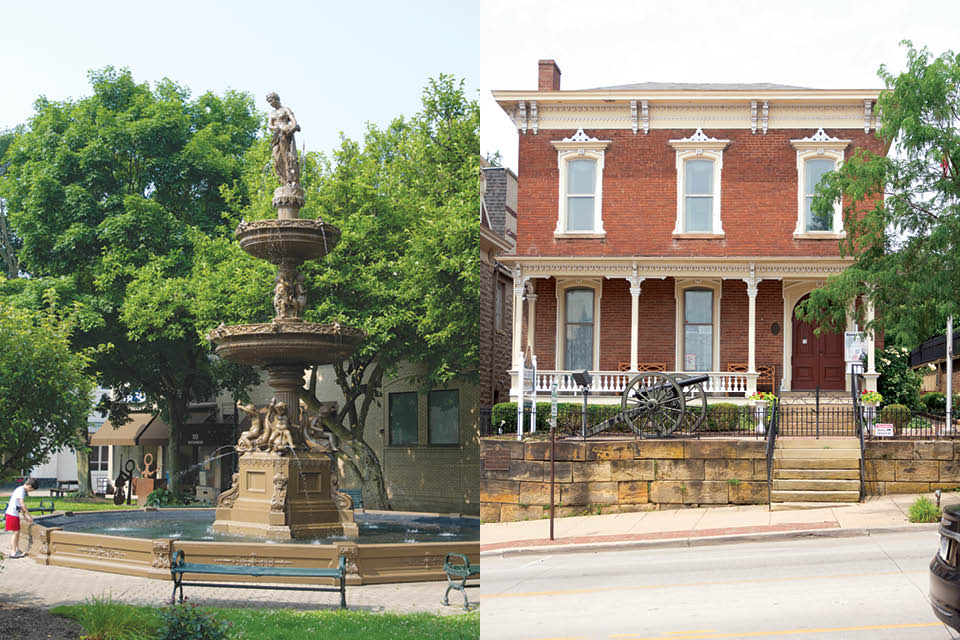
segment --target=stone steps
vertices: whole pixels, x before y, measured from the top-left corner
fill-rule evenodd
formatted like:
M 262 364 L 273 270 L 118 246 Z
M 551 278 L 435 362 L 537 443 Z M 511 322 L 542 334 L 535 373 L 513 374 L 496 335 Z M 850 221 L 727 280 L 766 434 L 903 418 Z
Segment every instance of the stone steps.
M 771 490 L 771 503 L 781 504 L 819 506 L 824 504 L 858 502 L 860 497 L 860 449 L 859 440 L 854 438 L 827 438 L 818 439 L 808 438 L 782 438 L 777 440 L 774 456 L 773 480 Z

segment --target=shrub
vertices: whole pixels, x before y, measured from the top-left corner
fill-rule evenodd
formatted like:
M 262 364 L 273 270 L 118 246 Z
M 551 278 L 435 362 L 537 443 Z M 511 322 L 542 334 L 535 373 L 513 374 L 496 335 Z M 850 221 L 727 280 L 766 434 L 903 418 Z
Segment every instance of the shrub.
M 186 604 L 178 604 L 159 611 L 163 625 L 159 631 L 158 640 L 226 640 L 229 627 L 229 623 L 220 620 L 194 605 Z
M 933 413 L 943 413 L 946 408 L 946 399 L 945 394 L 938 392 L 929 392 L 924 394 L 920 397 L 920 401 L 926 411 Z
M 86 633 L 84 637 L 88 640 L 145 640 L 153 638 L 153 632 L 156 626 L 156 619 L 152 611 L 130 607 L 118 602 L 113 601 L 111 597 L 93 597 L 84 602 L 76 616 L 76 620 L 83 628 Z
M 937 522 L 941 516 L 941 509 L 927 498 L 921 496 L 909 507 L 908 514 L 908 518 L 911 523 L 928 523 Z
M 171 491 L 163 486 L 159 488 L 155 489 L 147 496 L 146 503 L 149 506 L 165 506 L 174 503 L 174 497 Z
M 919 393 L 921 381 L 921 375 L 910 368 L 909 363 L 909 350 L 901 347 L 888 347 L 882 351 L 876 350 L 876 368 L 880 376 L 878 382 L 879 390 L 886 402 L 905 405 L 911 409 L 920 409 Z
M 494 406 L 491 413 L 491 433 L 496 434 L 502 423 L 503 434 L 516 433 L 517 402 L 504 402 Z M 582 403 L 566 403 L 558 403 L 558 430 L 562 432 L 575 432 L 580 430 L 582 416 Z M 620 412 L 620 403 L 615 404 L 589 404 L 587 408 L 587 424 L 592 425 L 612 417 Z M 537 431 L 549 432 L 550 402 L 538 402 L 536 406 L 537 410 L 536 423 Z M 525 414 L 523 432 L 529 432 L 529 418 Z
M 738 405 L 731 403 L 718 403 L 708 405 L 706 425 L 706 430 L 713 431 L 732 431 L 738 429 L 741 423 L 741 409 Z
M 895 430 L 898 431 L 909 423 L 911 418 L 911 412 L 908 407 L 900 404 L 890 404 L 880 409 L 878 422 L 893 424 Z

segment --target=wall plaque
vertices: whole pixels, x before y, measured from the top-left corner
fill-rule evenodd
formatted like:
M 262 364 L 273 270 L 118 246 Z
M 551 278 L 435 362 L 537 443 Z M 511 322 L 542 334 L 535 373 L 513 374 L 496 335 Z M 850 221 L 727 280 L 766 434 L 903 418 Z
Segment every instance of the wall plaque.
M 484 471 L 509 471 L 510 463 L 510 457 L 509 450 L 499 445 L 491 449 L 488 449 L 484 457 Z

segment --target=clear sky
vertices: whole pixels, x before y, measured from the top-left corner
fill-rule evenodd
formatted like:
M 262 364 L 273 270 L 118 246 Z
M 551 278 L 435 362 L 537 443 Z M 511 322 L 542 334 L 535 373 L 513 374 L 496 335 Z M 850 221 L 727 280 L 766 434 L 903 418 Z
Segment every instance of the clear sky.
M 505 165 L 516 170 L 517 132 L 508 118 L 490 96 L 490 89 L 537 89 L 537 60 L 555 58 L 562 73 L 561 89 L 582 89 L 645 82 L 764 82 L 817 88 L 883 88 L 876 72 L 882 63 L 895 72 L 902 69 L 906 58 L 899 41 L 910 38 L 917 47 L 926 46 L 936 55 L 948 49 L 960 51 L 960 0 L 806 0 L 802 2 L 709 0 L 659 1 L 624 0 L 525 2 L 514 0 L 484 0 L 481 27 L 484 52 L 479 83 L 481 94 L 481 145 L 483 153 L 501 152 Z
M 362 137 L 367 120 L 382 127 L 397 115 L 412 115 L 420 109 L 420 95 L 429 78 L 445 73 L 465 79 L 469 97 L 476 97 L 480 52 L 476 44 L 479 4 L 421 0 L 413 2 L 366 0 L 359 2 L 253 2 L 246 0 L 165 0 L 161 2 L 49 0 L 45 2 L 0 2 L 3 38 L 0 47 L 0 131 L 26 122 L 33 112 L 32 103 L 41 94 L 54 101 L 91 95 L 86 72 L 109 65 L 130 68 L 136 81 L 154 82 L 167 77 L 191 89 L 195 96 L 209 90 L 219 94 L 229 88 L 252 93 L 258 111 L 268 111 L 264 96 L 274 90 L 293 109 L 302 128 L 298 145 L 309 150 L 329 150 L 338 146 L 340 131 L 355 139 Z

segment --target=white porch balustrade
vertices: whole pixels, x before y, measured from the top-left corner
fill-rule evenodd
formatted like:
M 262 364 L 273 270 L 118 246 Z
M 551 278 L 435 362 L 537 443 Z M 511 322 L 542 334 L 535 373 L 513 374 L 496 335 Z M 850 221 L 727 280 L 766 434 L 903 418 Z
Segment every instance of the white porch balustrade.
M 709 375 L 709 380 L 704 386 L 704 392 L 711 393 L 747 394 L 747 374 L 735 372 L 666 372 L 671 374 L 694 375 Z M 536 376 L 536 394 L 550 394 L 553 381 L 557 381 L 559 394 L 578 394 L 580 390 L 574 381 L 572 371 L 546 371 L 538 370 Z M 603 393 L 612 394 L 622 393 L 631 379 L 638 374 L 629 372 L 591 371 L 592 381 L 591 394 Z

